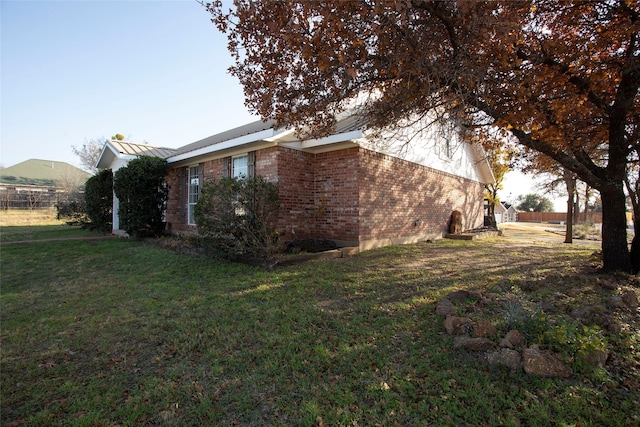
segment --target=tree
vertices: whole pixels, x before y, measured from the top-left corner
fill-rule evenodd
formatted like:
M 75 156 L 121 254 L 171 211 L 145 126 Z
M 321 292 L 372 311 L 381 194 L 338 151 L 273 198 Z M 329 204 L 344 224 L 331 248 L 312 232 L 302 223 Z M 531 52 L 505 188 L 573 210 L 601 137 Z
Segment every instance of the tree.
M 573 226 L 576 222 L 579 211 L 577 200 L 577 180 L 575 174 L 549 157 L 541 153 L 529 153 L 526 157 L 526 163 L 523 167 L 523 170 L 529 173 L 542 174 L 549 179 L 538 188 L 544 189 L 545 193 L 552 192 L 564 192 L 559 187 L 564 185 L 567 198 L 567 208 L 565 221 L 566 226 L 564 243 L 572 243 L 573 237 Z
M 547 198 L 536 194 L 526 194 L 526 195 L 518 197 L 516 208 L 521 211 L 534 212 L 549 212 L 553 211 L 553 205 L 551 201 Z
M 229 37 L 229 49 L 236 62 L 230 70 L 243 84 L 247 106 L 255 113 L 314 137 L 330 134 L 337 115 L 357 100 L 358 110 L 373 130 L 415 120 L 437 111 L 443 119 L 456 120 L 471 127 L 494 126 L 512 134 L 524 148 L 546 154 L 600 193 L 603 204 L 603 267 L 605 271 L 631 271 L 631 260 L 626 240 L 625 196 L 623 186 L 629 155 L 639 142 L 640 100 L 640 3 L 623 0 L 571 1 L 534 0 L 513 2 L 424 1 L 298 1 L 260 2 L 236 0 L 234 10 L 224 11 L 220 0 L 207 5 L 217 27 Z M 601 165 L 591 155 L 599 150 L 605 160 Z
M 148 156 L 141 156 L 130 161 L 127 166 L 119 169 L 115 173 L 113 179 L 113 188 L 119 200 L 119 215 L 121 226 L 128 234 L 136 238 L 143 237 L 148 234 L 158 237 L 164 229 L 163 214 L 165 210 L 168 193 L 168 189 L 165 179 L 167 168 L 167 163 L 164 159 Z
M 511 163 L 515 155 L 514 149 L 511 149 L 498 146 L 486 150 L 487 159 L 492 170 L 495 179 L 495 183 L 485 184 L 484 196 L 488 203 L 488 215 L 493 226 L 496 227 L 495 212 L 495 207 L 500 201 L 498 195 L 498 191 L 503 189 L 503 182 L 505 174 L 511 169 Z
M 106 141 L 106 138 L 95 138 L 88 140 L 86 139 L 81 147 L 71 146 L 73 153 L 80 158 L 81 167 L 87 171 L 94 174 L 99 170 L 96 165 Z

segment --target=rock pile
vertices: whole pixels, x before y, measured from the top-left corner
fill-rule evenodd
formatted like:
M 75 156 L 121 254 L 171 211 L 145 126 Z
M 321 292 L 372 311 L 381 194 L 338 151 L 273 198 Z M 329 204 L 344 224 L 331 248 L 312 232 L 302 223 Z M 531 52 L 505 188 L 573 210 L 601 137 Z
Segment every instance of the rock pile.
M 444 327 L 448 335 L 454 335 L 454 349 L 463 351 L 480 352 L 480 357 L 490 365 L 503 366 L 515 371 L 522 370 L 529 375 L 544 377 L 566 377 L 572 375 L 571 369 L 566 366 L 554 355 L 549 352 L 542 351 L 536 346 L 527 347 L 524 335 L 516 330 L 511 330 L 503 337 L 499 337 L 497 329 L 490 321 L 483 319 L 474 321 L 469 318 L 456 316 L 456 309 L 453 301 L 460 303 L 472 296 L 476 299 L 483 299 L 482 295 L 477 294 L 473 295 L 466 291 L 457 291 L 438 301 L 436 305 L 436 313 L 445 317 Z
M 459 290 L 448 295 L 436 303 L 436 314 L 444 316 L 443 326 L 447 334 L 454 337 L 454 349 L 462 351 L 476 352 L 480 358 L 490 365 L 503 366 L 515 371 L 522 371 L 529 375 L 540 377 L 568 377 L 573 374 L 572 369 L 564 364 L 558 354 L 541 349 L 535 344 L 528 346 L 524 335 L 519 330 L 510 330 L 503 337 L 489 320 L 458 316 L 457 305 L 467 302 L 486 304 L 489 300 L 480 291 L 471 291 Z M 585 307 L 575 307 L 570 315 L 576 319 L 597 315 L 599 319 L 611 317 L 608 313 L 610 309 L 638 310 L 638 294 L 634 291 L 626 291 L 620 296 L 612 296 L 608 304 L 603 303 Z M 601 367 L 605 365 L 609 356 L 609 352 L 602 350 L 595 350 L 583 356 L 582 361 L 590 366 Z M 458 311 L 468 313 L 473 311 L 468 306 Z M 605 325 L 608 330 L 615 330 L 613 319 L 610 326 Z

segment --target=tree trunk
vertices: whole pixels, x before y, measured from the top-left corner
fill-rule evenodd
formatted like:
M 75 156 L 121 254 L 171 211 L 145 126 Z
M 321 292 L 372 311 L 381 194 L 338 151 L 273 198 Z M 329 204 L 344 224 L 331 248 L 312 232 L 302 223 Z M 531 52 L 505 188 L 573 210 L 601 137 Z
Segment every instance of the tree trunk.
M 572 244 L 573 228 L 573 204 L 569 198 L 567 204 L 568 204 L 566 216 L 566 223 L 565 238 L 564 243 Z
M 575 180 L 572 174 L 569 170 L 565 168 L 564 171 L 564 179 L 566 186 L 568 197 L 567 202 L 566 227 L 565 238 L 564 243 L 572 244 L 573 228 L 573 219 L 574 206 Z
M 488 227 L 493 229 L 497 229 L 497 224 L 495 216 L 495 205 L 490 199 L 488 202 L 487 215 L 485 219 L 485 223 L 484 225 Z
M 575 195 L 573 221 L 574 225 L 576 225 L 580 223 L 580 209 L 579 194 L 577 190 L 576 186 L 574 186 L 574 191 Z M 574 183 L 575 185 L 575 180 Z
M 600 190 L 602 205 L 602 236 L 603 270 L 606 272 L 612 272 L 616 271 L 631 272 L 631 260 L 627 240 L 625 195 L 622 186 L 622 182 L 620 185 L 610 184 Z
M 635 185 L 632 185 L 629 179 L 629 175 L 625 179 L 625 184 L 628 191 L 629 197 L 632 203 L 633 215 L 634 237 L 632 241 L 630 253 L 632 272 L 634 274 L 640 273 L 640 195 L 640 175 L 636 179 Z
M 638 212 L 634 211 L 634 237 L 632 241 L 630 253 L 632 272 L 634 274 L 640 274 L 640 220 Z
M 585 189 L 586 187 L 585 194 L 585 206 L 584 211 L 585 223 L 589 222 L 587 223 L 593 224 L 593 221 L 590 221 L 588 214 L 589 212 L 589 204 L 590 192 L 590 188 L 588 184 L 585 184 Z

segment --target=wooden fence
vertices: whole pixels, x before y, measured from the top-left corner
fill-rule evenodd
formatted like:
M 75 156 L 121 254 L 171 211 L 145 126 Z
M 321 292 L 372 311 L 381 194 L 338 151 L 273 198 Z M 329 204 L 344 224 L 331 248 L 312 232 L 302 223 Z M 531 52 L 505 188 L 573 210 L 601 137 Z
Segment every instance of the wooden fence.
M 562 212 L 518 212 L 518 221 L 543 222 L 562 222 L 566 221 L 566 213 Z M 588 212 L 585 216 L 585 212 L 581 212 L 578 217 L 577 223 L 581 223 L 588 222 L 592 224 L 597 224 L 602 223 L 602 212 Z M 627 220 L 629 223 L 632 219 L 632 213 L 627 212 Z

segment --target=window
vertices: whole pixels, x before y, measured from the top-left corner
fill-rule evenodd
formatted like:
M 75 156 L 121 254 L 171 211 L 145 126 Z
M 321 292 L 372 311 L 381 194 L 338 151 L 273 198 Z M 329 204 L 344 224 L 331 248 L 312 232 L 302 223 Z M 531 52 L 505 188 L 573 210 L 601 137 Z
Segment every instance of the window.
M 232 177 L 236 178 L 242 176 L 247 177 L 249 176 L 248 169 L 248 155 L 241 155 L 243 156 L 232 157 Z
M 199 165 L 197 165 L 188 167 L 188 225 L 195 225 L 194 214 L 195 206 L 199 198 L 200 192 L 201 169 Z
M 244 177 L 251 178 L 255 176 L 255 161 L 256 157 L 254 151 L 241 155 L 230 157 L 226 157 L 222 159 L 223 165 L 223 177 L 229 177 L 233 178 Z

